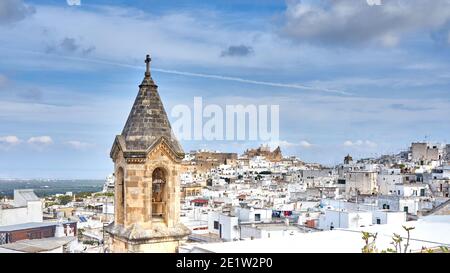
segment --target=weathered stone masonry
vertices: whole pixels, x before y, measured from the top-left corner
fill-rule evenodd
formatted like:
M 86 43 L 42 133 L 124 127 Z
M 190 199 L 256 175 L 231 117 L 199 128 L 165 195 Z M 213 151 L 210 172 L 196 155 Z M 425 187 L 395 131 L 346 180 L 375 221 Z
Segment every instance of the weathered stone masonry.
M 124 128 L 121 134 L 116 136 L 110 155 L 114 162 L 115 170 L 115 222 L 105 229 L 109 236 L 109 249 L 113 252 L 176 252 L 180 244 L 185 241 L 190 232 L 186 227 L 179 222 L 180 206 L 180 185 L 179 178 L 181 162 L 184 156 L 183 150 L 173 133 L 168 118 L 154 82 L 150 73 L 150 59 L 148 54 L 146 60 L 147 67 L 143 81 L 139 87 L 139 91 Z

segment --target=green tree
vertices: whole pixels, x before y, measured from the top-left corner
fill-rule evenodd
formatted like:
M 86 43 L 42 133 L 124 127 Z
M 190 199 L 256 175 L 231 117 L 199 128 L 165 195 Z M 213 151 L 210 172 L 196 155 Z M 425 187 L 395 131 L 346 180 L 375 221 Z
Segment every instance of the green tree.
M 106 193 L 100 192 L 102 193 L 97 193 L 93 196 L 97 197 L 104 196 L 109 197 L 113 197 L 114 195 L 114 193 L 112 192 L 104 192 Z
M 58 199 L 60 205 L 65 205 L 72 201 L 72 197 L 67 195 L 62 195 L 64 196 L 59 196 Z

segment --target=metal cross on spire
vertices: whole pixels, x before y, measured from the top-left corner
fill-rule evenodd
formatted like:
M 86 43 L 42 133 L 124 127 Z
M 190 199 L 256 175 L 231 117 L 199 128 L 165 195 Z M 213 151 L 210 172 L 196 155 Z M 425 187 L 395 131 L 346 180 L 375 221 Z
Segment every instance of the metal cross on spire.
M 151 59 L 149 54 L 147 54 L 146 57 L 145 61 L 146 65 L 146 70 L 145 74 L 146 76 L 150 76 L 150 65 Z

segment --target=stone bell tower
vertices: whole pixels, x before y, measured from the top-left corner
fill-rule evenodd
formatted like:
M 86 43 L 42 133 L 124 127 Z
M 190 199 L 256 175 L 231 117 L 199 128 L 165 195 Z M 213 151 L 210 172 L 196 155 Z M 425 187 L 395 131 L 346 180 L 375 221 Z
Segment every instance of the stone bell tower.
M 121 134 L 116 136 L 110 155 L 114 162 L 115 182 L 115 221 L 105 229 L 109 236 L 109 251 L 114 252 L 177 252 L 179 245 L 185 241 L 190 232 L 179 220 L 180 208 L 180 187 L 179 183 L 180 165 L 184 155 L 183 149 L 173 134 L 168 118 L 154 82 L 150 73 L 150 58 L 147 54 L 145 76 L 139 87 L 139 91 L 125 125 Z

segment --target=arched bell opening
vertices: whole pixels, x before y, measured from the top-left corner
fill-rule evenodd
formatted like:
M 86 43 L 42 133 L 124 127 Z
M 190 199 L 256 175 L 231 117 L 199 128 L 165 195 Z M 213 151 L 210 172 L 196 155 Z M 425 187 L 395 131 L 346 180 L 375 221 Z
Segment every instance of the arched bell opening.
M 153 171 L 152 176 L 152 218 L 159 218 L 164 219 L 167 212 L 166 205 L 167 207 L 167 177 L 168 179 L 167 172 L 162 168 L 158 167 Z

